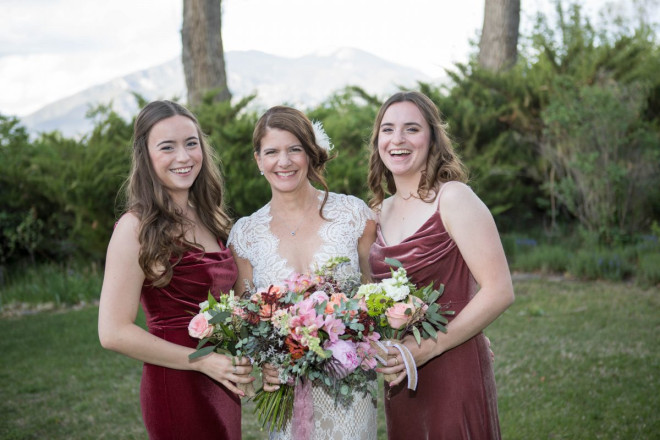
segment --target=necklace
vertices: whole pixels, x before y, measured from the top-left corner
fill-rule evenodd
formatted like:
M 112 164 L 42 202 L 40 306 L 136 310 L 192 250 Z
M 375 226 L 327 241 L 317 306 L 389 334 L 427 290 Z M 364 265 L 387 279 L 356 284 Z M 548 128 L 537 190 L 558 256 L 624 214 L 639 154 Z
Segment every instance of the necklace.
M 303 210 L 302 215 L 300 220 L 296 226 L 294 227 L 296 228 L 291 228 L 287 221 L 281 216 L 279 214 L 278 216 L 282 222 L 289 232 L 289 234 L 293 237 L 295 237 L 296 233 L 301 226 L 304 221 L 306 217 L 305 215 L 307 210 L 309 209 L 309 206 L 313 203 L 309 203 Z
M 285 225 L 290 231 L 290 235 L 295 237 L 296 233 L 302 224 L 305 218 L 304 214 L 302 217 L 302 218 L 296 227 L 292 230 L 291 229 L 287 222 L 282 219 L 282 221 Z

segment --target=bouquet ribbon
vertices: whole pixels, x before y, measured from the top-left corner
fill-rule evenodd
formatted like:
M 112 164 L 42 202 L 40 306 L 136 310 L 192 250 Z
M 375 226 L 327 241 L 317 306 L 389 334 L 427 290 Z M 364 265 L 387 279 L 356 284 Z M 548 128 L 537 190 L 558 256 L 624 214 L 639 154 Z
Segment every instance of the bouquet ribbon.
M 312 432 L 314 424 L 313 417 L 314 413 L 313 402 L 313 398 L 311 390 L 312 386 L 311 382 L 305 378 L 302 378 L 295 386 L 292 421 L 291 425 L 292 429 L 292 436 L 294 440 L 310 440 L 312 437 Z
M 408 380 L 408 389 L 416 390 L 418 380 L 417 375 L 417 369 L 416 364 L 412 355 L 408 348 L 399 341 L 388 339 L 383 341 L 375 341 L 378 353 L 374 356 L 381 364 L 385 365 L 387 361 L 386 357 L 388 351 L 388 347 L 392 347 L 397 349 L 401 355 L 405 367 Z M 386 374 L 386 380 L 393 380 L 396 376 L 395 374 L 392 379 L 388 379 Z

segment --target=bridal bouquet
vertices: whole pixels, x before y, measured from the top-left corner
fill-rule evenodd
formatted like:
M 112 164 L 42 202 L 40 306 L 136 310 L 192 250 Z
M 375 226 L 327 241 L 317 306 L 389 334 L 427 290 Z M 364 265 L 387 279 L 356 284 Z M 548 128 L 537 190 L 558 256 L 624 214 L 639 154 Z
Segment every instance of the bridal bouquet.
M 406 271 L 398 260 L 387 258 L 386 263 L 393 267 L 391 271 L 392 276 L 383 280 L 379 283 L 366 284 L 359 287 L 355 298 L 365 303 L 367 308 L 367 314 L 376 321 L 374 330 L 383 337 L 384 341 L 374 341 L 373 345 L 377 347 L 379 361 L 384 364 L 386 360 L 387 346 L 395 346 L 400 352 L 407 369 L 408 379 L 408 388 L 416 389 L 416 368 L 412 356 L 408 350 L 400 341 L 405 335 L 412 334 L 419 346 L 422 339 L 432 338 L 436 340 L 438 331 L 446 333 L 446 325 L 448 321 L 445 315 L 454 315 L 453 311 L 443 309 L 437 302 L 444 290 L 444 285 L 434 290 L 432 284 L 422 288 L 417 288 L 408 278 Z M 385 380 L 390 381 L 395 379 L 397 375 L 385 375 Z
M 381 337 L 375 330 L 375 319 L 368 314 L 366 303 L 352 297 L 360 285 L 359 275 L 348 264 L 348 258 L 341 257 L 332 259 L 310 275 L 296 275 L 277 286 L 253 293 L 245 310 L 245 319 L 252 324 L 248 330 L 249 336 L 239 342 L 238 347 L 258 364 L 269 363 L 278 366 L 283 385 L 275 392 L 258 391 L 255 399 L 257 416 L 263 426 L 280 430 L 290 418 L 297 418 L 291 427 L 295 430 L 309 422 L 309 412 L 312 407 L 310 385 L 325 387 L 329 394 L 334 396 L 338 404 L 350 404 L 354 392 L 377 394 L 372 380 L 377 377 L 374 369 L 377 364 L 374 343 Z
M 240 341 L 248 336 L 249 323 L 245 319 L 242 301 L 234 295 L 233 290 L 228 294 L 221 294 L 218 301 L 209 292 L 208 300 L 200 303 L 200 311 L 192 319 L 188 327 L 189 335 L 194 338 L 200 339 L 196 351 L 188 356 L 191 360 L 208 354 L 214 351 L 231 356 L 241 356 L 245 354 L 238 346 Z M 250 398 L 256 394 L 252 383 L 244 384 L 238 382 L 237 387 L 243 391 Z

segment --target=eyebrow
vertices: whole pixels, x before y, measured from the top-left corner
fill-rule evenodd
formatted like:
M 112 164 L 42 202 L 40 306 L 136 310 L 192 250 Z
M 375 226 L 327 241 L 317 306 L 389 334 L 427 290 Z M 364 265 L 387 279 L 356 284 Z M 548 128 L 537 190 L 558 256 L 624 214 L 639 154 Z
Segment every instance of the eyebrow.
M 166 139 L 162 141 L 161 141 L 156 144 L 156 146 L 161 146 L 159 145 L 170 143 L 174 143 L 175 141 L 170 139 Z M 192 140 L 200 141 L 198 140 L 200 139 L 196 136 L 191 136 L 187 138 L 186 137 L 185 142 Z
M 416 126 L 421 127 L 422 125 L 416 122 L 407 122 L 402 125 L 407 126 Z M 395 124 L 391 122 L 386 122 L 381 124 L 381 127 L 386 126 L 392 126 Z

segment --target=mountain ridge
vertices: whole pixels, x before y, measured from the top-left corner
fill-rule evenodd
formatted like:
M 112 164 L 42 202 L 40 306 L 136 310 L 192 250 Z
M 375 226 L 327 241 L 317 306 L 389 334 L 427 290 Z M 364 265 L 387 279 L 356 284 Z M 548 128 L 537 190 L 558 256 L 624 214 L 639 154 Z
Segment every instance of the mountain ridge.
M 318 52 L 295 58 L 288 58 L 254 50 L 246 51 L 230 51 L 225 54 L 228 84 L 234 100 L 254 93 L 258 94 L 252 104 L 253 108 L 264 109 L 273 105 L 285 103 L 304 110 L 319 104 L 329 97 L 332 93 L 349 85 L 355 85 L 363 88 L 369 93 L 381 96 L 394 92 L 401 86 L 406 87 L 414 86 L 419 81 L 428 81 L 432 79 L 420 71 L 385 60 L 367 52 L 352 48 L 340 48 L 330 52 Z M 185 79 L 181 62 L 178 57 L 165 63 L 132 73 L 92 87 L 49 104 L 20 119 L 31 134 L 56 130 L 67 136 L 82 136 L 91 130 L 94 122 L 84 116 L 92 106 L 111 104 L 113 109 L 125 119 L 130 119 L 138 111 L 137 104 L 132 92 L 136 92 L 148 100 L 159 99 L 177 99 L 185 102 L 186 94 Z

